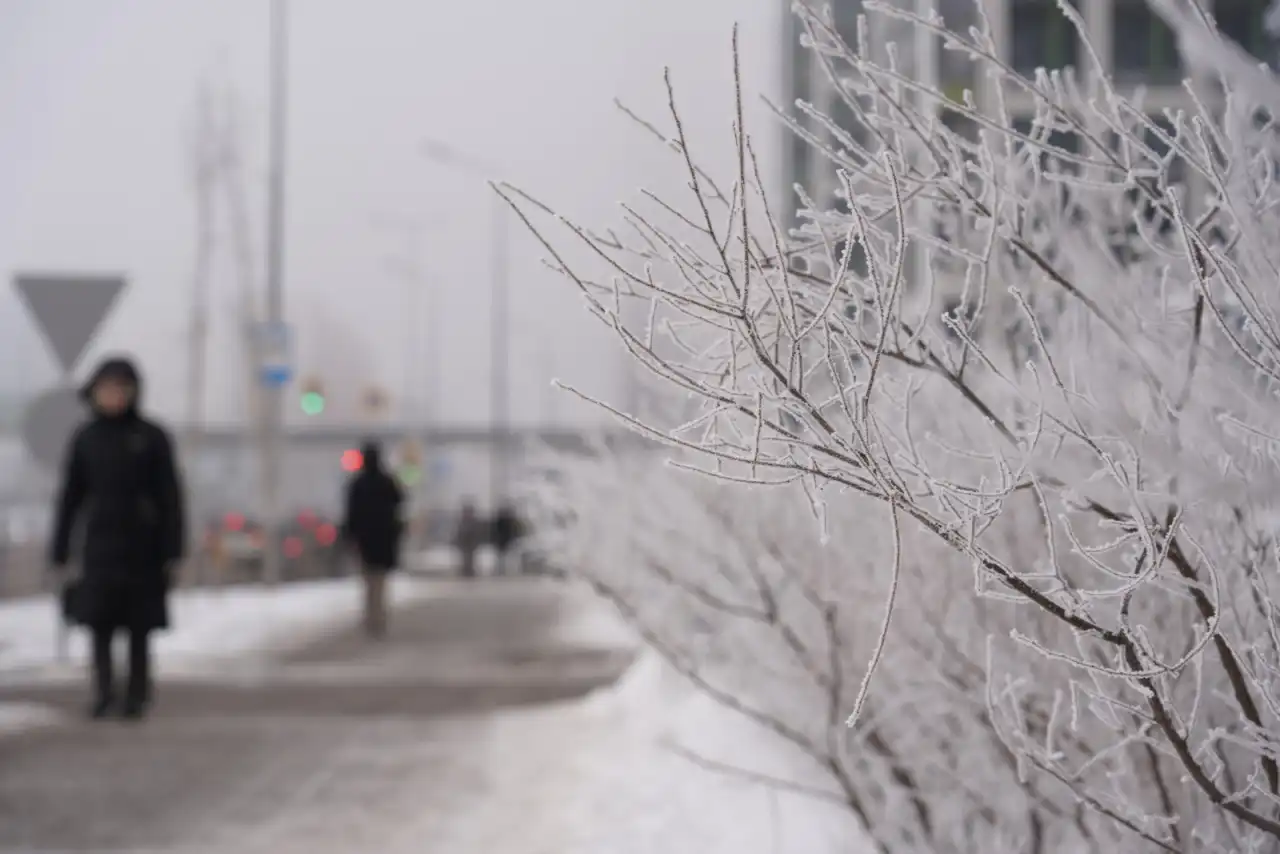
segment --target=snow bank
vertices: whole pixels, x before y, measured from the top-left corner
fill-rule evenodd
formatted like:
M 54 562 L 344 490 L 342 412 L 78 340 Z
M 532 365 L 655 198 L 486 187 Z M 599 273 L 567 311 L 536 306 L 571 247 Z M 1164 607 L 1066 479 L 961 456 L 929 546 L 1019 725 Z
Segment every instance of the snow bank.
M 460 841 L 491 854 L 542 852 L 561 854 L 667 854 L 671 851 L 697 851 L 701 854 L 777 854 L 799 850 L 811 854 L 858 854 L 873 847 L 844 807 L 738 775 L 713 770 L 682 755 L 685 750 L 718 764 L 817 787 L 825 781 L 811 762 L 769 733 L 705 696 L 646 646 L 612 608 L 583 587 L 557 633 L 562 639 L 589 646 L 622 645 L 638 648 L 637 660 L 617 682 L 576 702 L 552 709 L 504 714 L 495 732 L 510 727 L 520 733 L 521 748 L 501 751 L 508 769 L 516 753 L 537 767 L 537 783 L 519 797 L 502 799 L 504 816 L 462 815 L 449 824 L 467 829 Z M 476 836 L 478 826 L 490 828 L 489 835 Z M 502 826 L 522 829 L 514 834 L 500 830 Z
M 622 619 L 611 605 L 599 597 L 585 584 L 575 581 L 568 581 L 566 602 L 554 634 L 555 643 L 588 648 L 639 648 L 640 640 L 635 631 Z
M 584 707 L 592 723 L 579 732 L 591 732 L 592 748 L 581 750 L 575 762 L 575 787 L 562 801 L 568 814 L 562 823 L 563 843 L 554 850 L 575 854 L 607 850 L 614 854 L 662 854 L 675 850 L 698 851 L 702 854 L 777 854 L 784 851 L 842 854 L 871 849 L 851 816 L 842 807 L 741 776 L 715 771 L 678 753 L 671 744 L 717 763 L 796 782 L 814 770 L 790 748 L 746 720 L 696 691 L 652 653 L 646 653 L 612 691 L 595 695 Z
M 0 737 L 52 725 L 61 721 L 61 715 L 53 709 L 37 704 L 11 703 L 0 703 Z
M 357 620 L 361 594 L 355 579 L 345 578 L 282 585 L 273 589 L 253 586 L 178 591 L 172 600 L 173 629 L 156 635 L 157 668 L 159 672 L 250 657 L 286 649 L 343 622 Z M 57 645 L 58 627 L 56 604 L 51 596 L 0 603 L 0 674 L 58 667 Z M 410 600 L 429 594 L 430 585 L 393 575 L 391 596 L 400 601 Z M 83 663 L 87 654 L 87 639 L 84 631 L 72 630 L 69 640 L 69 664 Z

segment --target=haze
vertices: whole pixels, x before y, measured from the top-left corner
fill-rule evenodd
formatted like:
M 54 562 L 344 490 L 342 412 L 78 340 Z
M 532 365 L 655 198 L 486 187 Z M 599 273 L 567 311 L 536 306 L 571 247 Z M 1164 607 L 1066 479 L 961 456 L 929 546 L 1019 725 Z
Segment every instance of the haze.
M 655 116 L 663 110 L 662 66 L 672 66 L 692 136 L 710 151 L 729 151 L 731 97 L 730 32 L 740 22 L 751 94 L 776 92 L 783 6 L 771 0 L 561 0 L 448 3 L 417 0 L 296 0 L 292 5 L 287 287 L 288 318 L 298 325 L 300 371 L 316 368 L 332 350 L 334 328 L 368 380 L 401 394 L 406 360 L 405 287 L 386 273 L 387 258 L 404 251 L 394 235 L 371 227 L 371 218 L 386 214 L 430 220 L 421 255 L 443 308 L 441 409 L 450 421 L 480 423 L 488 418 L 488 191 L 478 178 L 449 170 L 419 155 L 419 140 L 432 137 L 504 169 L 503 177 L 533 190 L 589 223 L 606 224 L 638 187 L 679 188 L 672 162 L 611 105 L 615 96 Z M 148 373 L 152 403 L 164 416 L 181 417 L 194 237 L 194 203 L 189 166 L 192 113 L 200 79 L 228 82 L 241 95 L 249 121 L 244 140 L 254 172 L 252 217 L 261 262 L 268 5 L 260 0 L 6 0 L 0 12 L 0 270 L 46 269 L 126 272 L 131 286 L 90 354 L 123 348 L 138 353 Z M 552 374 L 606 395 L 616 392 L 624 367 L 616 345 L 583 313 L 571 288 L 539 265 L 543 253 L 527 233 L 512 225 L 512 416 L 517 423 L 549 417 L 571 423 L 600 416 L 545 389 Z M 9 392 L 33 390 L 57 379 L 51 360 L 7 285 L 0 293 L 1 386 Z M 217 248 L 208 408 L 215 421 L 233 411 L 233 301 L 237 285 L 225 236 Z M 753 96 L 753 122 L 766 157 L 781 137 Z

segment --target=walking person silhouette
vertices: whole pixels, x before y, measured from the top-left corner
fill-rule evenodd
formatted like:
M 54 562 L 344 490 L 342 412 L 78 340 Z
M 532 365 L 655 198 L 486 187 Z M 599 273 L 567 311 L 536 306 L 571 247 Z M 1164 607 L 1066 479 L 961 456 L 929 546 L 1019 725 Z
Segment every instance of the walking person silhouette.
M 116 706 L 112 648 L 116 635 L 124 631 L 129 641 L 129 676 L 121 710 L 126 718 L 143 718 L 152 699 L 150 634 L 169 627 L 168 596 L 177 564 L 185 549 L 184 498 L 172 440 L 165 428 L 140 414 L 142 382 L 139 371 L 131 360 L 119 357 L 104 360 L 80 393 L 91 409 L 91 417 L 75 432 L 65 452 L 61 482 L 55 509 L 50 558 L 54 567 L 63 572 L 71 557 L 73 532 L 80 528 L 80 577 L 65 586 L 64 608 L 72 620 L 92 631 L 93 700 L 89 712 L 94 719 L 105 718 Z
M 393 477 L 383 468 L 380 447 L 371 441 L 364 444 L 361 470 L 348 483 L 342 529 L 344 540 L 355 549 L 360 560 L 365 593 L 364 628 L 369 637 L 383 638 L 387 631 L 387 577 L 398 564 L 403 525 L 401 515 L 403 493 Z

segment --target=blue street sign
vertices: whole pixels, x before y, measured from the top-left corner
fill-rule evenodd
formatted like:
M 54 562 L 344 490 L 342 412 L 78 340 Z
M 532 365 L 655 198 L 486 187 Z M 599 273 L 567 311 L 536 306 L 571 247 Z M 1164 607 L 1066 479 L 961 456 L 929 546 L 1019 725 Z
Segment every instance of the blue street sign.
M 261 323 L 256 331 L 260 346 L 261 360 L 259 375 L 260 382 L 267 387 L 278 388 L 288 384 L 293 376 L 293 354 L 291 329 L 286 323 Z
M 292 380 L 292 371 L 290 367 L 277 365 L 267 365 L 262 368 L 260 375 L 260 379 L 263 385 L 270 387 L 281 387 L 286 385 Z

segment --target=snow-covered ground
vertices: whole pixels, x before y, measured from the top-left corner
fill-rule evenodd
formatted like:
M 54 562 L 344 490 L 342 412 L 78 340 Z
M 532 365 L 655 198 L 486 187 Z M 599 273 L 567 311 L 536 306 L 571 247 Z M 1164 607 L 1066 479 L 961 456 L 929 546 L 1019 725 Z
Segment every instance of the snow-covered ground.
M 55 712 L 46 707 L 35 704 L 0 703 L 0 737 L 17 733 L 57 723 L 60 719 Z
M 478 762 L 503 770 L 494 776 L 492 796 L 449 805 L 446 816 L 432 810 L 423 816 L 422 832 L 430 832 L 436 850 L 483 851 L 489 854 L 659 854 L 696 850 L 700 854 L 860 854 L 873 849 L 847 811 L 830 803 L 764 783 L 749 772 L 779 780 L 812 783 L 813 766 L 768 733 L 701 694 L 650 651 L 644 651 L 621 681 L 580 701 L 532 709 L 512 710 L 494 715 L 473 747 L 486 755 Z M 574 608 L 574 617 L 560 626 L 560 640 L 592 646 L 610 646 L 638 642 L 609 608 Z M 729 774 L 695 763 L 681 752 L 749 773 Z
M 237 660 L 288 647 L 344 621 L 356 621 L 360 605 L 360 588 L 353 578 L 287 584 L 274 589 L 252 586 L 179 591 L 171 601 L 172 629 L 156 635 L 157 671 L 162 672 L 230 660 Z M 58 656 L 58 615 L 53 597 L 35 597 L 0 603 L 0 679 L 8 672 L 61 667 Z M 431 587 L 407 578 L 393 576 L 391 596 L 402 601 L 429 594 Z M 84 631 L 72 631 L 69 636 L 68 661 L 73 664 L 85 661 L 88 642 Z
M 421 838 L 431 838 L 433 851 L 483 851 L 487 854 L 656 854 L 691 851 L 701 854 L 857 854 L 872 850 L 847 812 L 828 803 L 701 767 L 668 747 L 672 740 L 701 757 L 789 780 L 803 763 L 752 725 L 699 695 L 647 653 L 619 685 L 576 703 L 494 714 L 472 738 L 469 748 L 487 780 L 486 796 L 438 804 L 426 799 L 417 826 L 403 828 L 406 842 L 387 847 L 389 854 L 421 850 Z
M 489 796 L 432 807 L 424 796 L 423 831 L 431 834 L 433 850 L 484 851 L 490 854 L 663 854 L 670 851 L 697 851 L 703 854 L 856 853 L 864 849 L 859 831 L 845 811 L 815 799 L 702 767 L 669 747 L 673 743 L 716 762 L 783 779 L 797 779 L 805 764 L 769 735 L 702 696 L 647 652 L 619 683 L 582 701 L 489 714 L 468 749 L 495 787 Z M 357 618 L 358 587 L 349 579 L 283 586 L 274 591 L 254 588 L 183 592 L 174 597 L 175 628 L 157 641 L 158 668 L 171 670 L 246 657 L 293 644 L 338 622 Z M 46 598 L 0 604 L 0 672 L 44 667 L 56 661 L 54 604 Z M 560 627 L 559 640 L 595 646 L 634 642 L 634 636 L 608 611 L 584 606 Z M 0 735 L 56 722 L 44 708 L 17 705 L 0 707 Z M 402 577 L 395 592 L 401 599 L 429 595 L 436 585 Z M 83 661 L 84 642 L 79 631 L 72 636 L 71 662 Z M 407 850 L 422 850 L 414 828 L 402 828 Z
M 608 733 L 609 748 L 584 754 L 577 792 L 565 802 L 571 805 L 573 834 L 562 851 L 586 853 L 607 850 L 620 854 L 654 854 L 677 849 L 714 854 L 778 854 L 790 852 L 855 854 L 864 849 L 866 840 L 846 809 L 741 774 L 712 770 L 677 752 L 671 745 L 722 766 L 782 780 L 812 782 L 812 765 L 758 726 L 714 703 L 650 656 L 598 708 L 587 710 L 608 726 L 609 718 L 620 719 L 623 727 Z

